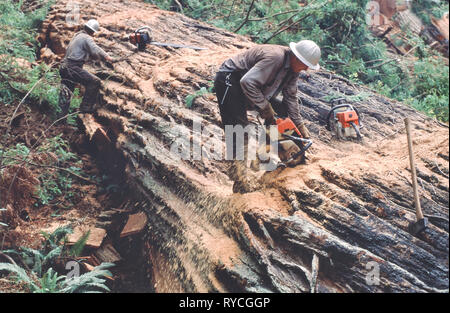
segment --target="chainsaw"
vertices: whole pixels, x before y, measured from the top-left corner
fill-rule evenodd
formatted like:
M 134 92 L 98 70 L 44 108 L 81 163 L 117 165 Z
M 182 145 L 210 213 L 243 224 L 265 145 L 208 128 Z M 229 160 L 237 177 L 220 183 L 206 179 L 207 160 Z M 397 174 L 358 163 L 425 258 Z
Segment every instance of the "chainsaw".
M 137 47 L 139 51 L 145 51 L 147 45 L 153 45 L 165 47 L 180 48 L 187 48 L 197 50 L 206 50 L 207 48 L 192 46 L 168 43 L 164 43 L 153 41 L 151 35 L 151 30 L 149 26 L 143 26 L 134 31 L 135 32 L 131 34 L 126 37 L 127 41 L 128 40 Z
M 359 111 L 350 104 L 341 104 L 336 106 L 332 107 L 327 116 L 327 130 L 334 132 L 339 139 L 345 139 L 356 138 L 360 140 L 363 138 L 360 132 L 360 128 L 362 128 Z
M 289 165 L 293 161 L 302 156 L 301 164 L 306 160 L 305 153 L 313 144 L 312 140 L 303 138 L 301 133 L 290 118 L 286 117 L 287 118 L 277 118 L 276 123 L 278 130 L 280 136 L 278 142 L 288 154 L 285 163 Z M 300 149 L 292 149 L 292 143 L 294 143 Z

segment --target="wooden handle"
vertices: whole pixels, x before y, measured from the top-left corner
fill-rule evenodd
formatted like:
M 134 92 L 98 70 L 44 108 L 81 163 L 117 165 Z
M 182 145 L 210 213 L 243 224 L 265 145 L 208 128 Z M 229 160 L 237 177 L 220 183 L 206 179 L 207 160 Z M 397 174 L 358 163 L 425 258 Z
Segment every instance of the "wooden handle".
M 405 122 L 407 136 L 408 144 L 409 155 L 411 171 L 413 188 L 414 194 L 414 200 L 417 220 L 420 220 L 424 218 L 421 208 L 418 190 L 416 169 L 415 165 L 413 148 L 411 132 L 410 122 L 409 118 L 405 118 L 404 122 Z

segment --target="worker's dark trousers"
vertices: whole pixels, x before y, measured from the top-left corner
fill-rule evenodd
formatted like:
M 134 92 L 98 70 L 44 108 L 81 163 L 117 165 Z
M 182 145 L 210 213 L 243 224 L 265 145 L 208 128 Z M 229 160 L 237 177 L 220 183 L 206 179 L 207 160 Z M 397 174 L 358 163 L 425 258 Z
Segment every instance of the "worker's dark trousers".
M 244 94 L 240 85 L 240 81 L 241 75 L 234 73 L 218 72 L 216 75 L 214 85 L 220 112 L 222 122 L 222 126 L 225 130 L 225 125 L 229 125 L 233 126 L 240 125 L 244 127 L 248 124 L 246 105 L 246 97 Z M 236 154 L 236 147 L 234 143 L 237 141 L 233 137 L 233 147 L 227 147 L 227 150 L 233 149 L 233 158 Z M 227 89 L 226 80 L 228 75 L 228 82 L 232 85 Z
M 85 112 L 91 112 L 97 100 L 98 94 L 101 84 L 101 80 L 96 76 L 83 69 L 78 63 L 63 62 L 60 68 L 61 84 L 62 84 L 60 94 L 59 103 L 61 110 L 60 116 L 64 116 L 68 114 L 71 98 L 71 94 L 74 90 L 76 84 L 82 84 L 85 88 L 85 93 L 80 107 L 80 111 Z M 69 95 L 67 89 L 71 90 Z
M 241 124 L 244 128 L 248 123 L 246 104 L 246 97 L 244 94 L 240 85 L 240 81 L 241 75 L 238 73 L 231 73 L 218 72 L 216 75 L 214 85 L 220 112 L 223 129 L 227 125 L 235 126 Z M 236 139 L 234 134 L 232 146 L 227 146 L 227 151 L 233 151 L 233 161 L 231 162 L 228 174 L 232 180 L 240 183 L 233 185 L 233 190 L 237 189 L 246 189 L 241 187 L 241 183 L 247 181 L 247 168 L 246 164 L 247 160 L 248 144 L 248 137 L 244 138 L 244 147 L 236 147 Z M 234 160 L 241 150 L 243 150 L 244 160 Z M 226 79 L 229 74 L 229 78 L 228 82 L 232 85 L 227 90 Z
M 222 128 L 226 125 L 242 125 L 244 126 L 248 124 L 246 109 L 245 96 L 240 85 L 240 81 L 241 75 L 234 73 L 218 72 L 216 75 L 214 85 L 220 111 L 222 122 Z M 228 90 L 225 97 L 225 94 L 227 87 L 225 82 L 228 75 L 231 86 Z

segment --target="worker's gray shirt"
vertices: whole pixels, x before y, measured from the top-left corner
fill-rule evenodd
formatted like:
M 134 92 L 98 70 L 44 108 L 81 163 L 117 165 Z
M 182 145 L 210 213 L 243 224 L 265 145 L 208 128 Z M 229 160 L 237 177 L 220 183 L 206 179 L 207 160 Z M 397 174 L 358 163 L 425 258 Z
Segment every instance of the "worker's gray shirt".
M 65 56 L 64 60 L 66 60 L 78 63 L 81 66 L 90 59 L 106 58 L 107 53 L 96 44 L 90 35 L 88 35 L 85 31 L 81 31 L 76 34 L 71 41 L 68 46 Z
M 218 71 L 225 72 L 242 72 L 243 76 L 240 81 L 241 86 L 244 93 L 252 105 L 263 109 L 269 104 L 269 100 L 276 96 L 280 90 L 283 95 L 283 104 L 287 106 L 288 115 L 296 125 L 300 124 L 302 119 L 300 113 L 299 105 L 297 97 L 297 86 L 298 74 L 292 71 L 290 65 L 290 48 L 278 45 L 258 45 L 225 61 Z

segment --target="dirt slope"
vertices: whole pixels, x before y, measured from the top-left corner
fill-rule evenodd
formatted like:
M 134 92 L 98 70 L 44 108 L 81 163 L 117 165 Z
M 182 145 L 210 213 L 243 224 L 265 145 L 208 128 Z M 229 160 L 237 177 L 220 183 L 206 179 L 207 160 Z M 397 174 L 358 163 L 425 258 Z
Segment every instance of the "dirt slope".
M 303 75 L 299 85 L 302 112 L 315 142 L 310 151 L 308 164 L 264 174 L 260 191 L 233 196 L 225 162 L 210 160 L 179 161 L 170 151 L 170 145 L 177 137 L 178 131 L 185 131 L 187 143 L 192 133 L 192 118 L 201 118 L 204 129 L 220 133 L 218 108 L 213 94 L 197 98 L 191 108 L 185 107 L 184 98 L 212 81 L 216 70 L 226 58 L 253 44 L 246 38 L 225 32 L 175 13 L 162 11 L 143 2 L 124 0 L 82 1 L 81 16 L 86 19 L 96 17 L 105 29 L 96 41 L 115 57 L 129 57 L 115 65 L 115 69 L 90 67 L 107 80 L 104 87 L 104 105 L 94 117 L 113 142 L 98 147 L 104 165 L 126 178 L 130 186 L 130 197 L 141 200 L 149 219 L 145 250 L 153 275 L 153 284 L 157 292 L 247 291 L 310 292 L 318 271 L 317 288 L 318 292 L 431 292 L 448 290 L 448 209 L 449 193 L 448 170 L 448 128 L 397 102 L 385 98 L 326 71 Z M 339 97 L 356 105 L 364 118 L 363 143 L 337 141 L 325 128 L 324 114 Z M 403 120 L 407 115 L 412 119 L 421 197 L 425 213 L 431 216 L 429 229 L 418 238 L 411 236 L 406 227 L 414 218 L 406 139 Z M 57 1 L 42 29 L 41 41 L 47 46 L 41 52 L 45 61 L 60 58 L 75 29 L 65 23 L 67 0 Z M 150 25 L 155 41 L 186 44 L 207 47 L 204 51 L 151 46 L 144 52 L 135 53 L 132 45 L 122 40 L 124 36 L 142 25 Z M 379 284 L 367 284 L 366 277 L 371 268 L 375 261 L 381 271 Z M 218 139 L 209 138 L 211 144 Z

